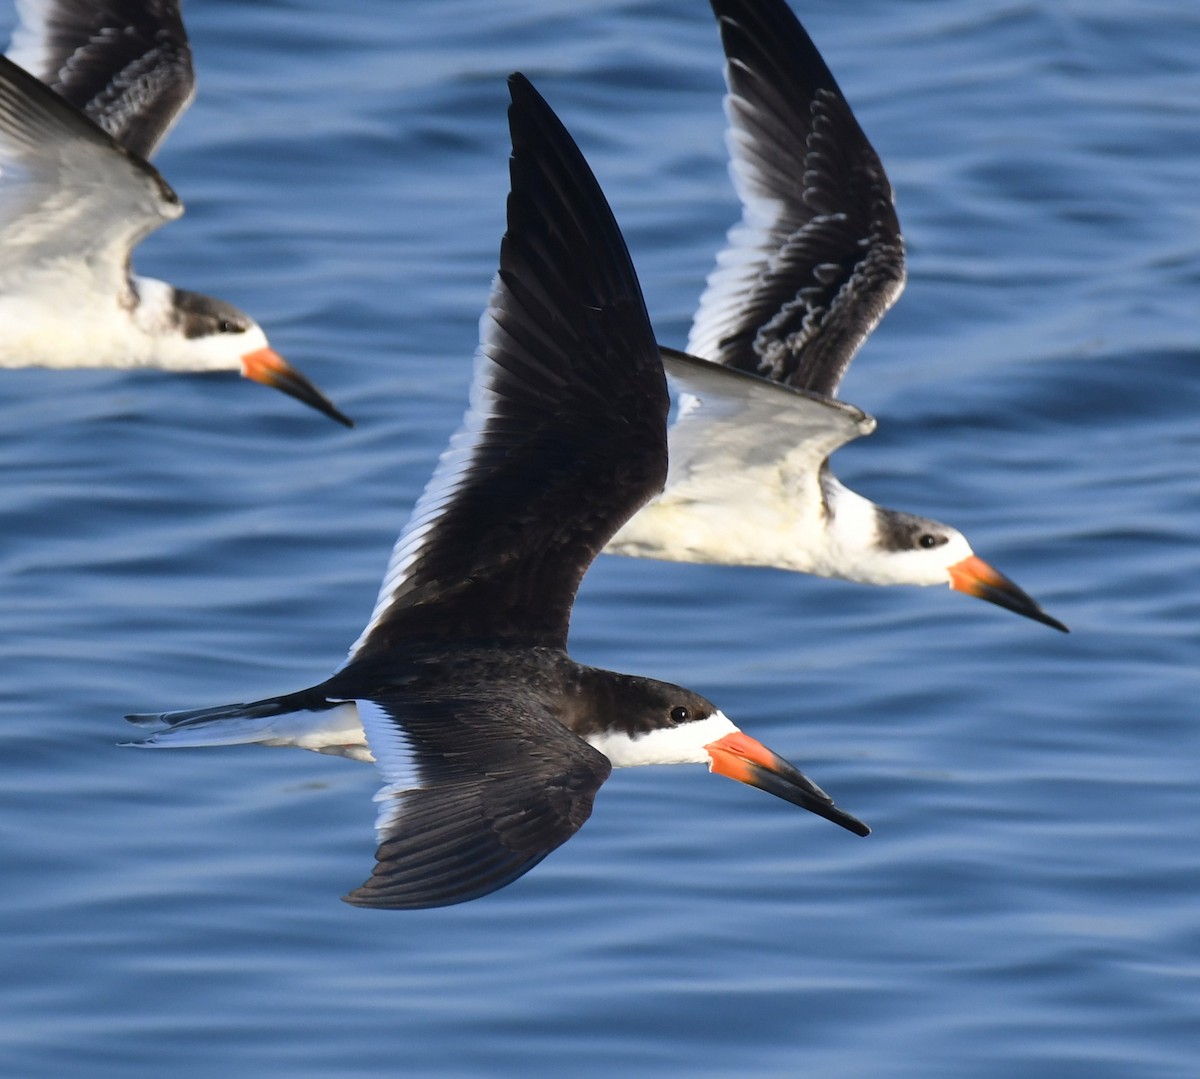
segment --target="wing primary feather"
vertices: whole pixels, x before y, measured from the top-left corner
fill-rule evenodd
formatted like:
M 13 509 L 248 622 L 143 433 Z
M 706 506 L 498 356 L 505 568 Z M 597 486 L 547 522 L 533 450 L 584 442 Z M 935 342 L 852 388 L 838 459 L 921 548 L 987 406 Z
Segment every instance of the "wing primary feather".
M 463 902 L 494 891 L 524 874 L 577 831 L 589 816 L 597 790 L 611 772 L 610 761 L 552 717 L 529 684 L 518 684 L 498 693 L 487 676 L 473 689 L 439 684 L 449 676 L 435 663 L 391 697 L 360 708 L 365 731 L 383 775 L 399 770 L 415 778 L 405 790 L 380 792 L 378 862 L 369 880 L 344 898 L 354 905 L 393 908 L 417 908 Z M 402 729 L 402 750 L 389 731 Z
M 688 342 L 688 352 L 797 387 L 833 397 L 856 352 L 904 287 L 904 249 L 887 174 L 813 43 L 784 0 L 711 0 L 726 54 L 728 138 L 733 179 L 743 206 L 743 220 L 733 227 L 701 299 Z
M 17 0 L 19 20 L 8 55 L 133 153 L 148 160 L 195 95 L 191 50 L 177 0 Z
M 351 651 L 351 662 L 400 647 L 409 639 L 472 640 L 519 646 L 565 647 L 571 607 L 583 573 L 622 523 L 662 488 L 666 473 L 666 417 L 669 404 L 661 362 L 637 277 L 619 228 L 595 178 L 571 136 L 527 79 L 510 76 L 511 184 L 498 271 L 483 320 L 470 411 L 441 461 L 394 550 L 372 618 Z

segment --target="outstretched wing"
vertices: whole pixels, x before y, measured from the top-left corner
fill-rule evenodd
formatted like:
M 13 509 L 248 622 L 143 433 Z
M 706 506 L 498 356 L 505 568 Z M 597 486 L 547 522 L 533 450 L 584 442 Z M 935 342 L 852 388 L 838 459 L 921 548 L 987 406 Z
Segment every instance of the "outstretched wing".
M 830 454 L 845 443 L 874 431 L 875 419 L 854 406 L 835 399 L 787 386 L 663 347 L 662 358 L 671 387 L 681 395 L 680 411 L 671 430 L 671 457 L 667 487 L 672 496 L 736 506 L 747 490 L 756 490 L 749 478 L 761 472 L 774 477 L 777 484 L 784 476 L 815 477 Z
M 858 124 L 822 58 L 784 0 L 712 0 L 726 54 L 728 136 L 732 176 L 743 206 L 743 219 L 730 232 L 702 298 L 688 341 L 687 352 L 800 388 L 832 396 L 860 345 L 899 295 L 904 283 L 904 249 L 889 183 L 880 160 Z
M 355 906 L 408 909 L 449 905 L 486 895 L 517 879 L 573 835 L 589 817 L 596 792 L 612 770 L 606 758 L 538 708 L 518 699 L 424 700 L 411 696 L 357 702 L 364 729 L 387 785 L 379 791 L 377 864 L 369 880 L 344 898 Z
M 19 21 L 8 56 L 95 122 L 131 152 L 148 159 L 194 96 L 194 75 L 190 49 L 177 0 L 17 0 Z
M 509 117 L 513 143 L 507 230 L 481 336 L 471 407 L 397 543 L 371 620 L 351 652 L 352 660 L 385 654 L 409 640 L 483 641 L 512 646 L 565 647 L 571 606 L 585 570 L 622 523 L 661 488 L 665 477 L 667 393 L 662 367 L 636 276 L 619 229 L 595 179 L 571 137 L 533 87 L 520 75 L 511 76 Z
M 129 252 L 147 233 L 184 212 L 177 197 L 153 167 L 122 149 L 115 141 L 30 74 L 6 58 L 0 56 L 0 292 L 21 286 L 38 265 L 72 264 L 74 274 L 91 276 L 93 288 L 116 297 L 127 294 Z

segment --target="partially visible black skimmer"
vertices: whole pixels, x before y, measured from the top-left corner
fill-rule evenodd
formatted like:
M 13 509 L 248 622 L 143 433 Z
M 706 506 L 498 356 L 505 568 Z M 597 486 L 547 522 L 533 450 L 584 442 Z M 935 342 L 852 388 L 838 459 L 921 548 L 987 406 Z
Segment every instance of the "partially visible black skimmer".
M 1065 632 L 1067 628 L 1006 577 L 977 556 L 959 530 L 926 518 L 883 508 L 843 486 L 830 470 L 829 457 L 839 446 L 875 430 L 874 418 L 835 398 L 839 384 L 858 349 L 902 291 L 905 278 L 904 248 L 889 178 L 819 53 L 784 0 L 712 0 L 726 56 L 728 138 L 732 176 L 744 210 L 709 278 L 684 353 L 663 349 L 663 362 L 682 403 L 669 433 L 670 467 L 665 491 L 625 524 L 608 548 L 610 553 L 679 561 L 768 566 L 871 584 L 948 585 Z
M 345 898 L 365 907 L 414 908 L 448 905 L 485 895 L 515 880 L 575 833 L 589 816 L 596 792 L 613 767 L 695 762 L 781 797 L 863 836 L 870 831 L 788 763 L 742 732 L 708 700 L 678 686 L 580 665 L 566 654 L 569 614 L 583 573 L 618 527 L 662 486 L 665 477 L 668 389 L 633 265 L 604 196 L 569 134 L 524 76 L 512 75 L 509 117 L 513 146 L 507 232 L 482 331 L 470 408 L 396 544 L 373 615 L 339 671 L 313 688 L 249 704 L 130 718 L 137 723 L 166 725 L 142 745 L 168 747 L 254 743 L 297 746 L 376 762 L 386 782 L 379 794 L 377 867 L 369 880 Z
M 260 325 L 229 303 L 131 273 L 131 252 L 146 235 L 184 213 L 181 201 L 147 160 L 195 94 L 191 53 L 176 0 L 17 0 L 19 22 L 8 57 L 0 57 L 0 366 L 155 368 L 186 372 L 233 370 L 290 395 L 350 427 L 351 422 L 310 381 L 271 349 Z

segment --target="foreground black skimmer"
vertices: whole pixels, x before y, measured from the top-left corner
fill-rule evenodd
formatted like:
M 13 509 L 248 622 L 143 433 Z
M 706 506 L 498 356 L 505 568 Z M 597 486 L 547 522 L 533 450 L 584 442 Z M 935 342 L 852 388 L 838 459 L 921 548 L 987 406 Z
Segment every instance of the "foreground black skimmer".
M 278 389 L 350 427 L 352 423 L 312 383 L 269 347 L 265 334 L 253 319 L 228 303 L 131 273 L 131 252 L 145 236 L 183 213 L 181 201 L 147 160 L 195 92 L 191 54 L 177 4 L 171 0 L 17 0 L 20 19 L 8 58 L 0 57 L 0 367 L 151 367 L 177 371 L 239 370 L 246 377 Z
M 295 746 L 376 761 L 387 783 L 379 793 L 377 864 L 372 878 L 345 898 L 361 907 L 412 908 L 447 905 L 488 894 L 522 875 L 579 829 L 611 767 L 695 762 L 779 796 L 863 836 L 870 831 L 788 763 L 737 729 L 711 702 L 675 685 L 579 665 L 566 652 L 569 614 L 583 573 L 620 524 L 660 488 L 666 473 L 667 389 L 638 282 L 616 222 L 582 155 L 546 103 L 521 75 L 512 75 L 509 118 L 513 145 L 507 231 L 481 337 L 470 408 L 396 544 L 373 615 L 342 668 L 318 686 L 260 702 L 130 719 L 167 726 L 142 745 L 170 747 L 246 743 Z
M 670 432 L 670 469 L 665 491 L 627 523 L 607 549 L 612 553 L 679 561 L 768 566 L 879 585 L 948 585 L 1065 632 L 1066 628 L 1017 586 L 977 556 L 960 531 L 936 521 L 880 507 L 843 486 L 831 473 L 828 458 L 838 447 L 875 429 L 875 419 L 834 396 L 857 350 L 901 292 L 905 277 L 904 248 L 887 175 L 822 58 L 784 0 L 712 0 L 725 50 L 731 172 L 744 209 L 701 299 L 684 354 L 663 349 L 665 370 L 683 402 Z

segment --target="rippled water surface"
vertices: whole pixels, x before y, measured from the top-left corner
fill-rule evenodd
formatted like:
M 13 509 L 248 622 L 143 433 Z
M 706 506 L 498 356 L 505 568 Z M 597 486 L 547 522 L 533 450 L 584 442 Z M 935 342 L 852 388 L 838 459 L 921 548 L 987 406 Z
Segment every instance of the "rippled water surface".
M 693 685 L 876 828 L 866 840 L 695 767 L 617 773 L 581 834 L 511 888 L 464 907 L 412 914 L 355 910 L 337 899 L 370 871 L 374 770 L 312 753 L 239 747 L 151 754 L 122 749 L 124 712 L 252 699 L 316 682 L 337 665 L 369 614 L 390 546 L 464 407 L 478 320 L 495 264 L 507 187 L 506 72 L 528 72 L 579 139 L 624 226 L 661 339 L 677 346 L 736 204 L 725 173 L 719 43 L 703 0 L 189 1 L 200 96 L 156 160 L 190 211 L 138 250 L 138 270 L 233 300 L 257 315 L 278 347 L 359 421 L 353 432 L 232 376 L 0 371 L 0 593 L 4 657 L 0 672 L 0 1074 L 16 1076 L 429 1076 L 521 1075 L 1194 1077 L 1200 1045 L 1200 882 L 1196 633 L 1200 615 L 1200 317 L 1200 15 L 1193 0 L 806 0 L 799 9 L 891 173 L 909 246 L 910 285 L 851 371 L 844 395 L 880 418 L 879 433 L 838 454 L 839 475 L 875 500 L 949 520 L 1074 630 L 1069 638 L 942 589 L 875 589 L 766 571 L 599 560 L 582 588 L 571 639 L 580 660 Z

